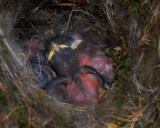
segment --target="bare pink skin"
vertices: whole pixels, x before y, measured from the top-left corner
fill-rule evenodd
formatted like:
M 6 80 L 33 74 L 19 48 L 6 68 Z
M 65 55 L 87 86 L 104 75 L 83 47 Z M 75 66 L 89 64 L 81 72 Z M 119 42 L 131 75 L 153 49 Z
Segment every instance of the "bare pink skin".
M 97 103 L 99 98 L 99 94 L 98 93 L 100 88 L 101 88 L 100 84 L 98 80 L 95 75 L 83 73 L 82 75 L 81 73 L 80 79 L 81 77 L 82 85 L 84 90 L 83 94 L 84 93 L 91 103 Z M 67 92 L 70 100 L 75 104 L 83 105 L 87 105 L 87 101 L 86 101 L 85 97 L 77 86 L 75 82 L 76 81 L 72 81 L 71 83 L 67 85 Z
M 23 48 L 23 53 L 27 56 L 29 56 L 35 53 L 34 51 L 28 50 L 24 50 Z
M 40 50 L 43 49 L 43 45 L 41 43 L 40 45 L 39 39 L 35 38 L 32 38 L 34 39 L 24 41 L 22 45 L 23 47 L 26 46 L 27 46 L 36 50 Z M 33 53 L 34 55 L 34 51 L 30 50 L 27 50 L 23 49 L 24 54 L 28 56 L 32 55 Z
M 86 65 L 93 67 L 102 75 L 105 77 L 106 76 L 110 79 L 108 80 L 112 80 L 114 75 L 113 72 L 112 62 L 111 59 L 106 56 L 102 54 L 98 54 L 92 53 L 93 54 L 88 54 L 82 53 L 84 54 L 80 54 L 79 59 L 79 63 L 81 66 Z M 94 74 L 81 73 L 81 75 L 80 77 L 82 81 L 82 85 L 84 89 L 84 92 L 86 96 L 89 100 L 93 104 L 98 102 L 99 98 L 99 90 L 102 89 L 102 88 L 96 76 L 92 75 Z M 84 96 L 75 83 L 75 81 L 72 81 L 71 84 L 67 85 L 67 90 L 69 97 L 69 98 L 73 103 L 81 105 L 87 105 L 87 104 L 86 100 Z
M 112 64 L 113 66 L 111 59 L 106 56 L 102 54 L 90 54 L 92 55 L 86 54 L 80 54 L 79 61 L 79 63 L 81 66 L 86 65 L 93 67 L 102 75 L 105 77 L 106 76 L 110 79 L 108 80 L 112 80 L 114 75 L 113 73 L 113 69 Z

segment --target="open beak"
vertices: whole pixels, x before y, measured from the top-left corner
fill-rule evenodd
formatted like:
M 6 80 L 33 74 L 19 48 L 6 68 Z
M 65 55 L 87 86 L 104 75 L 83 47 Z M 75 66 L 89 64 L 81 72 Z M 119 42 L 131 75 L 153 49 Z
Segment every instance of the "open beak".
M 55 51 L 53 47 L 52 48 L 48 56 L 48 61 L 50 61 L 52 57 L 55 53 Z
M 81 45 L 82 40 L 76 39 L 78 40 L 76 40 L 72 43 L 71 47 L 73 50 L 77 48 L 79 45 L 80 43 Z
M 69 46 L 61 44 L 59 45 L 53 42 L 51 44 L 52 48 L 48 56 L 48 61 L 50 61 L 52 57 L 55 53 L 56 52 L 57 52 L 61 49 L 59 48 L 63 49 L 69 47 Z M 76 40 L 72 43 L 71 47 L 73 50 L 77 48 L 78 46 L 82 41 L 83 40 Z
M 59 52 L 61 47 L 62 50 L 63 48 L 67 48 L 69 46 L 65 45 L 59 44 L 61 45 L 59 45 L 53 42 L 51 44 L 52 48 L 48 56 L 48 61 L 50 61 L 53 56 L 55 53 L 55 52 Z

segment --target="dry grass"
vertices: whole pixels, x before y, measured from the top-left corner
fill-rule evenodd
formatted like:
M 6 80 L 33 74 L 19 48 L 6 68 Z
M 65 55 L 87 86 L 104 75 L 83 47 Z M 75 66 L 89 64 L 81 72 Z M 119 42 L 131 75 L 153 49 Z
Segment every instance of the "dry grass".
M 59 0 L 55 1 L 47 0 L 32 0 L 19 1 L 13 0 L 6 1 L 1 1 L 0 6 L 1 10 L 0 15 L 0 127 L 10 128 L 11 127 L 47 127 L 58 128 L 62 127 L 93 128 L 146 128 L 151 127 L 155 128 L 160 127 L 160 90 L 159 86 L 160 82 L 159 54 L 160 16 L 160 3 L 158 0 L 152 1 L 142 1 L 137 2 L 130 0 L 102 0 L 98 1 L 82 0 Z M 48 95 L 42 90 L 36 88 L 31 80 L 33 76 L 32 72 L 28 70 L 27 59 L 21 51 L 21 44 L 24 40 L 32 38 L 34 34 L 40 33 L 44 33 L 49 30 L 53 30 L 56 33 L 69 28 L 92 33 L 87 35 L 89 40 L 92 36 L 95 42 L 100 43 L 104 42 L 108 46 L 103 48 L 108 56 L 112 57 L 115 69 L 115 78 L 110 89 L 102 95 L 98 104 L 88 107 L 81 107 L 70 104 L 60 102 L 53 97 Z

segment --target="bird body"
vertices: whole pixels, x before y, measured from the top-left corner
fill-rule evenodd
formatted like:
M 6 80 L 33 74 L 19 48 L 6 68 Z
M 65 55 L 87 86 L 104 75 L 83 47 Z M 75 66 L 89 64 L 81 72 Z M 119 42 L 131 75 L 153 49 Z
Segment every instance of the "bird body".
M 83 36 L 78 33 L 73 32 L 68 30 L 54 39 L 50 40 L 46 38 L 48 42 L 45 44 L 49 44 L 48 47 L 41 43 L 44 42 L 41 38 L 39 39 L 32 39 L 32 43 L 29 44 L 30 41 L 27 41 L 23 44 L 27 47 L 30 46 L 32 53 L 28 54 L 28 49 L 24 52 L 29 56 L 33 71 L 36 76 L 42 76 L 38 79 L 46 81 L 44 82 L 39 81 L 44 90 L 50 94 L 56 97 L 62 101 L 67 101 L 74 104 L 83 105 L 87 105 L 97 103 L 99 99 L 99 91 L 103 88 L 105 88 L 104 83 L 105 85 L 105 80 L 110 81 L 113 77 L 113 73 L 112 62 L 102 51 L 95 47 L 95 45 L 87 43 L 83 37 Z M 41 73 L 37 68 L 38 64 L 43 67 Z M 41 59 L 39 60 L 38 56 L 35 58 L 36 55 L 42 56 Z M 41 53 L 45 53 L 44 57 Z
M 100 83 L 96 77 L 92 74 L 87 74 L 85 73 L 80 75 L 80 78 L 82 82 L 83 88 L 84 86 L 84 91 L 86 94 L 86 96 L 91 103 L 93 104 L 97 102 L 99 98 L 99 90 L 101 87 Z M 79 88 L 78 89 L 75 81 L 72 81 L 67 87 L 67 91 L 69 98 L 70 101 L 72 101 L 72 103 L 82 105 L 87 105 L 87 102 L 83 94 Z
M 55 53 L 55 54 L 52 58 L 50 62 L 51 65 L 57 74 L 57 75 L 61 76 L 59 75 L 67 75 L 73 78 L 76 74 L 78 71 L 79 73 L 79 68 L 78 57 L 76 53 L 75 53 L 73 49 L 69 48 L 65 48 L 63 49 L 59 52 Z

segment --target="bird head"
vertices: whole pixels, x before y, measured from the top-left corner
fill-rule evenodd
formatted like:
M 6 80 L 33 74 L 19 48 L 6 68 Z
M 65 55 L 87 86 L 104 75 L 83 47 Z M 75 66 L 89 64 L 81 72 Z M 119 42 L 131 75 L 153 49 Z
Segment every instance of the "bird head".
M 50 61 L 53 56 L 54 56 L 56 52 L 60 52 L 61 50 L 66 48 L 70 48 L 74 50 L 75 49 L 81 44 L 82 40 L 78 39 L 76 41 L 75 39 L 72 43 L 71 41 L 71 45 L 59 44 L 52 42 L 51 45 L 51 49 L 48 56 L 48 61 Z

